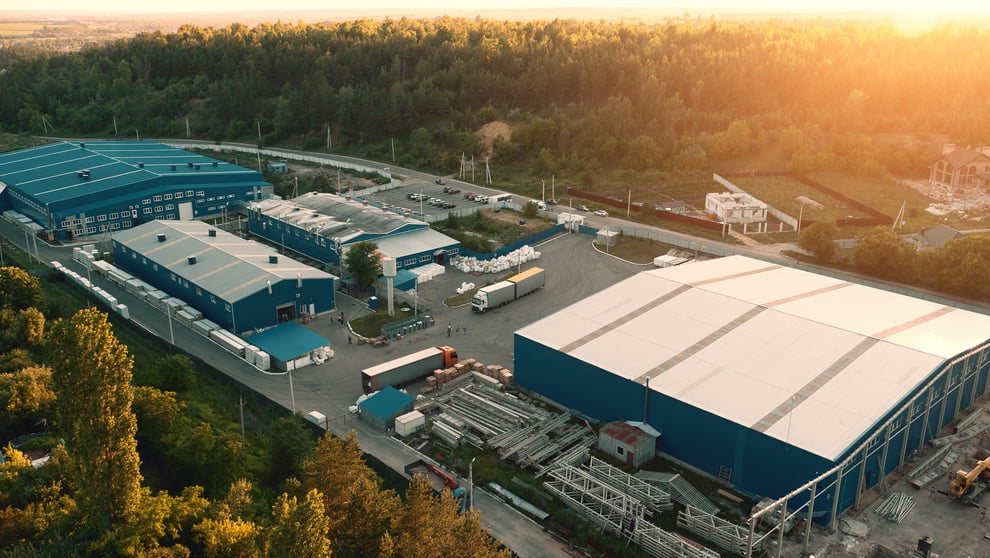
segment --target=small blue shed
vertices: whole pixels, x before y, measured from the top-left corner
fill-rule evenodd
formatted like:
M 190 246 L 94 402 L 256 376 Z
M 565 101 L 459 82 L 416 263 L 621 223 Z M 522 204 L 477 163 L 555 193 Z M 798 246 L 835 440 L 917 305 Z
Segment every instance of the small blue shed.
M 388 386 L 358 404 L 360 411 L 360 417 L 383 431 L 393 429 L 395 418 L 413 410 L 414 398 L 407 394 L 390 386 Z

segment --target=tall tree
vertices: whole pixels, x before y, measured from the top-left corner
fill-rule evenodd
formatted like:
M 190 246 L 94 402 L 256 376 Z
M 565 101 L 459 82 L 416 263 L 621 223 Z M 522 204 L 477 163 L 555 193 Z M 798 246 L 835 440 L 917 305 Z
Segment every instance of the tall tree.
M 801 230 L 798 239 L 798 243 L 799 247 L 813 254 L 822 263 L 829 263 L 835 255 L 836 251 L 836 247 L 834 242 L 838 234 L 838 229 L 834 223 L 830 222 L 817 222 Z
M 363 241 L 352 245 L 344 257 L 344 262 L 348 271 L 356 280 L 359 286 L 362 290 L 366 290 L 382 272 L 381 260 L 377 254 L 378 244 L 368 241 Z
M 265 556 L 275 558 L 291 558 L 307 556 L 326 558 L 331 557 L 330 542 L 327 536 L 330 521 L 326 515 L 323 501 L 319 491 L 312 489 L 307 492 L 304 502 L 298 503 L 297 498 L 284 493 L 276 500 L 272 510 L 273 524 L 268 533 Z
M 53 328 L 51 339 L 52 384 L 56 395 L 56 428 L 65 438 L 69 455 L 76 500 L 85 524 L 104 532 L 114 525 L 127 519 L 137 508 L 140 498 L 141 473 L 136 439 L 137 423 L 131 408 L 133 393 L 131 385 L 133 358 L 112 333 L 106 314 L 96 309 L 79 310 L 68 322 L 58 320 Z
M 407 489 L 405 502 L 393 519 L 388 535 L 382 542 L 382 558 L 443 558 L 450 556 L 477 558 L 509 558 L 513 554 L 508 550 L 498 550 L 498 543 L 489 535 L 481 524 L 479 514 L 470 510 L 458 513 L 459 502 L 446 490 L 438 496 L 434 494 L 432 488 L 424 478 L 415 478 Z
M 355 435 L 352 431 L 344 438 L 334 437 L 328 432 L 317 444 L 312 459 L 303 464 L 302 486 L 307 490 L 317 489 L 322 494 L 325 508 L 331 510 L 328 536 L 333 542 L 335 555 L 339 557 L 353 557 L 358 558 L 377 555 L 381 537 L 388 527 L 393 512 L 400 504 L 398 496 L 390 490 L 380 490 L 378 477 L 366 464 Z
M 0 267 L 0 308 L 10 308 L 17 310 L 39 306 L 42 301 L 42 295 L 38 279 L 28 274 L 25 270 L 15 267 Z

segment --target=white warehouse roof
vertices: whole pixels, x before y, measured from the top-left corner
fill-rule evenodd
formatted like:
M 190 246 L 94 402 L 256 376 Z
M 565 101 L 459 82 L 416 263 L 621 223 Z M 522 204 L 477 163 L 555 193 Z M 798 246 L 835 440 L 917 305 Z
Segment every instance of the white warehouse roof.
M 146 258 L 179 277 L 197 285 L 229 302 L 235 302 L 266 288 L 266 281 L 273 283 L 289 279 L 333 279 L 332 275 L 292 259 L 263 244 L 246 240 L 200 221 L 156 220 L 113 234 L 113 240 L 137 254 Z M 195 264 L 189 264 L 189 257 L 195 257 Z M 159 241 L 159 235 L 164 235 L 164 240 Z M 212 229 L 216 236 L 209 236 Z
M 833 461 L 930 375 L 941 363 L 990 339 L 990 316 L 741 256 L 734 256 L 644 272 L 517 331 L 519 335 L 632 381 L 648 382 L 651 389 Z

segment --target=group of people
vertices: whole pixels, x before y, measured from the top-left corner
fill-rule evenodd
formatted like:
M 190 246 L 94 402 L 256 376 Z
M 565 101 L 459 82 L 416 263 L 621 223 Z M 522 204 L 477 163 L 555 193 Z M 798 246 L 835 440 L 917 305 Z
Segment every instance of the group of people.
M 448 323 L 447 330 L 447 338 L 451 337 L 452 333 L 455 333 L 455 332 L 452 328 L 451 324 Z M 460 325 L 459 324 L 456 329 L 456 333 L 458 333 L 459 335 L 462 331 L 462 329 Z M 467 328 L 465 325 L 463 328 L 463 334 L 467 335 Z

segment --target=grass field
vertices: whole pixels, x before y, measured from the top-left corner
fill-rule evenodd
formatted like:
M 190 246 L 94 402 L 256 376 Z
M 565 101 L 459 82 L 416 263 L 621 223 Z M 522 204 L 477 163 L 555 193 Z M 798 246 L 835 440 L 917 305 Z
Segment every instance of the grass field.
M 41 29 L 46 25 L 40 22 L 16 21 L 18 22 L 0 22 L 0 37 L 20 37 L 32 34 L 35 31 Z

